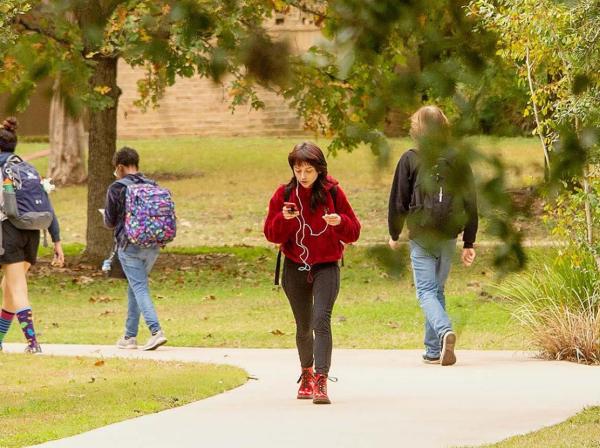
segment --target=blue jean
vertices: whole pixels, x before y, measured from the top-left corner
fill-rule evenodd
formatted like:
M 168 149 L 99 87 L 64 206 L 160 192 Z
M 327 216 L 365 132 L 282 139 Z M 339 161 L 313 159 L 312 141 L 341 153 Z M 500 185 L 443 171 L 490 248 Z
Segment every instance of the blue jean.
M 151 333 L 153 334 L 161 329 L 151 296 L 150 296 L 148 276 L 159 254 L 159 248 L 144 248 L 130 244 L 125 248 L 119 248 L 118 255 L 124 272 L 128 281 L 128 310 L 126 322 L 125 337 L 136 337 L 138 333 L 140 314 L 142 314 L 147 325 Z
M 446 332 L 452 330 L 451 322 L 446 311 L 444 290 L 446 281 L 448 277 L 457 240 L 453 239 L 440 242 L 426 249 L 418 241 L 410 240 L 410 253 L 417 298 L 425 315 L 425 336 L 424 340 L 426 355 L 433 358 L 439 357 L 441 350 L 441 339 Z

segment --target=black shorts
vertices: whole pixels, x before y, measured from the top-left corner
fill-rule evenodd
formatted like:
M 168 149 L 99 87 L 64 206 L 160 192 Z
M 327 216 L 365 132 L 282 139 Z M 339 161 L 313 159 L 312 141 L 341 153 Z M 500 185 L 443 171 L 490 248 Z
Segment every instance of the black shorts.
M 40 230 L 24 230 L 18 229 L 8 220 L 1 221 L 2 229 L 2 245 L 5 252 L 0 258 L 0 265 L 12 264 L 26 261 L 32 265 L 36 263 L 38 250 L 40 239 Z

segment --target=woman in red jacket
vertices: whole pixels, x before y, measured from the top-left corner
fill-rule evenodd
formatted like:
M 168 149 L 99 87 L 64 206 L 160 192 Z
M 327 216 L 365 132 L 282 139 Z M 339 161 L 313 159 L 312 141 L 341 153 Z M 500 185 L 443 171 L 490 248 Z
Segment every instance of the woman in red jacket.
M 294 175 L 289 183 L 278 188 L 270 201 L 268 214 L 264 227 L 265 236 L 269 241 L 279 244 L 285 257 L 282 286 L 290 303 L 297 327 L 296 340 L 302 371 L 297 399 L 313 399 L 314 404 L 330 404 L 327 392 L 327 380 L 331 362 L 332 347 L 331 314 L 340 286 L 340 273 L 338 262 L 342 257 L 345 243 L 355 242 L 360 236 L 360 224 L 338 182 L 328 175 L 326 159 L 318 146 L 305 142 L 295 146 L 287 158 Z

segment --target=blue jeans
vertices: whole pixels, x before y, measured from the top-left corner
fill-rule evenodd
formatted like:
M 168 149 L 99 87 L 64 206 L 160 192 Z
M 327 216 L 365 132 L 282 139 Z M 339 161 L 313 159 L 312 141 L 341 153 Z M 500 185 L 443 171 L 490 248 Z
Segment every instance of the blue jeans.
M 127 316 L 125 337 L 136 337 L 138 333 L 140 314 L 142 314 L 149 329 L 152 334 L 161 329 L 151 296 L 150 296 L 148 276 L 159 254 L 159 248 L 144 248 L 130 244 L 125 248 L 119 248 L 118 255 L 124 272 L 128 281 L 128 311 Z
M 425 335 L 424 342 L 427 356 L 434 358 L 440 357 L 441 347 L 441 339 L 446 332 L 452 330 L 451 322 L 445 308 L 445 302 L 444 287 L 449 274 L 452 260 L 456 245 L 456 240 L 452 239 L 437 243 L 426 250 L 423 245 L 414 240 L 410 240 L 410 253 L 417 298 L 425 315 Z

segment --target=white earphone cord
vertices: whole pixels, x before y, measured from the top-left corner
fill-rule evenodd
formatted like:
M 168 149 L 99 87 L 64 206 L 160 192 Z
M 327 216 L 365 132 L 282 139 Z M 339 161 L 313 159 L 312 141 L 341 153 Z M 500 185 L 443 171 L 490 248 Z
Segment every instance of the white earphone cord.
M 311 271 L 311 266 L 307 262 L 309 255 L 309 251 L 308 247 L 303 244 L 304 240 L 306 236 L 306 228 L 309 228 L 310 236 L 315 237 L 321 236 L 329 228 L 329 224 L 326 224 L 325 228 L 320 232 L 315 234 L 312 228 L 307 224 L 303 215 L 303 205 L 299 195 L 299 187 L 297 183 L 296 188 L 296 194 L 300 207 L 300 214 L 296 218 L 299 223 L 299 228 L 296 234 L 296 244 L 302 249 L 302 253 L 300 255 L 300 259 L 304 265 L 297 269 L 300 271 Z M 301 233 L 300 239 L 298 238 Z

